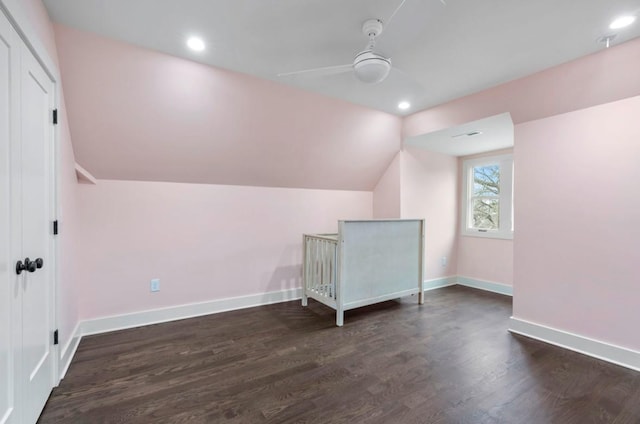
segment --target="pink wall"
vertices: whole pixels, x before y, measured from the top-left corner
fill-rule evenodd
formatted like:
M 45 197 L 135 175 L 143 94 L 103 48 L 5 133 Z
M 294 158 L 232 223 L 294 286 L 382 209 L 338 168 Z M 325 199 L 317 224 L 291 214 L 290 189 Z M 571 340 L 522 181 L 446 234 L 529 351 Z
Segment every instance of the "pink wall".
M 61 230 L 58 241 L 59 245 L 59 277 L 57 289 L 57 321 L 60 338 L 60 344 L 64 350 L 78 321 L 78 307 L 77 293 L 78 289 L 76 248 L 77 224 L 76 213 L 75 192 L 77 184 L 74 170 L 75 160 L 67 116 L 63 86 L 59 83 L 59 95 L 58 104 L 60 112 L 60 122 L 58 146 L 60 165 L 59 221 Z M 44 47 L 49 57 L 56 66 L 58 59 L 53 28 L 47 12 L 40 0 L 22 0 L 20 3 L 21 9 Z
M 532 75 L 411 115 L 404 120 L 403 135 L 408 137 L 443 129 L 509 111 L 515 124 L 572 111 L 640 94 L 640 81 L 637 77 L 640 72 L 640 38 L 614 47 Z M 457 255 L 457 275 L 509 285 L 513 285 L 513 241 L 459 236 Z M 520 164 L 516 163 L 516 181 L 521 172 Z M 517 233 L 521 225 L 516 217 Z M 403 202 L 408 198 L 403 190 Z M 522 195 L 516 190 L 516 197 Z M 403 178 L 403 185 L 408 184 Z
M 96 177 L 106 179 L 188 182 L 220 184 L 358 190 L 372 190 L 390 162 L 400 149 L 402 119 L 398 117 L 254 77 L 208 66 L 61 26 L 55 26 L 63 76 L 74 83 L 67 87 L 67 100 L 78 162 Z
M 400 208 L 401 206 L 401 153 L 399 152 L 394 158 L 383 175 L 378 182 L 373 192 L 373 218 L 377 219 L 394 218 L 400 218 L 401 214 Z
M 640 351 L 640 334 L 637 327 L 640 317 L 639 265 L 640 261 L 640 201 L 638 186 L 640 179 L 640 96 L 516 126 L 515 160 L 518 172 L 515 182 L 516 201 L 515 216 L 517 230 L 514 242 L 515 256 L 514 317 L 527 320 Z
M 512 286 L 513 282 L 513 240 L 467 236 L 460 234 L 458 239 L 457 262 L 457 275 L 464 277 Z M 463 167 L 462 169 L 463 160 L 494 155 L 513 154 L 513 149 L 503 149 L 497 151 L 458 158 L 458 185 L 457 190 L 458 198 L 462 203 Z M 459 215 L 458 225 L 460 228 L 461 224 Z
M 509 111 L 515 124 L 584 108 L 633 96 L 640 95 L 640 37 L 611 48 L 523 78 L 411 115 L 405 119 L 403 132 L 405 137 L 436 131 Z
M 458 204 L 457 189 L 457 158 L 414 148 L 408 148 L 401 152 L 401 171 L 402 175 L 401 190 L 401 218 L 426 218 L 425 265 L 425 279 L 431 279 L 456 275 L 457 263 L 456 259 L 457 241 Z M 440 260 L 445 255 L 448 259 L 448 265 L 443 267 Z
M 457 275 L 469 278 L 512 286 L 513 284 L 513 240 L 496 239 L 466 236 L 460 236 L 458 241 L 457 260 Z
M 336 232 L 338 219 L 371 219 L 372 192 L 269 188 L 171 183 L 98 180 L 98 185 L 79 185 L 79 197 L 82 253 L 78 258 L 84 265 L 81 317 L 86 319 L 170 306 L 301 287 L 302 233 Z M 161 291 L 150 294 L 149 286 L 151 278 L 161 278 Z
M 414 148 L 407 148 L 398 154 L 378 183 L 373 193 L 373 218 L 424 218 L 426 222 L 425 267 L 425 280 L 457 275 L 457 207 L 458 203 L 457 186 L 457 158 Z M 447 266 L 443 267 L 440 260 L 444 255 L 448 259 Z

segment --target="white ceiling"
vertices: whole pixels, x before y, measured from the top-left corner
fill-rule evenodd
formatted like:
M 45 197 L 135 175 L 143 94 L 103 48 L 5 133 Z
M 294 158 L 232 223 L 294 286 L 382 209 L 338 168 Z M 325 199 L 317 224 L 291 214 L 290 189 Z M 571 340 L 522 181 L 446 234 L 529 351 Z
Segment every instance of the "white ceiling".
M 310 68 L 351 63 L 355 54 L 365 48 L 366 40 L 361 31 L 362 22 L 370 18 L 388 19 L 402 0 L 53 0 L 43 0 L 53 19 L 57 22 L 152 49 L 288 84 L 395 114 L 407 114 L 494 86 L 591 53 L 604 47 L 595 40 L 611 31 L 608 26 L 612 19 L 621 14 L 640 14 L 640 1 L 634 0 L 446 0 L 446 6 L 439 0 L 408 0 L 379 38 L 379 53 L 392 57 L 394 68 L 388 79 L 374 86 L 359 82 L 351 75 L 277 77 L 278 73 Z M 193 33 L 204 38 L 208 48 L 200 55 L 185 49 L 185 39 Z M 640 23 L 619 31 L 614 44 L 640 36 Z M 396 108 L 400 100 L 409 100 L 413 106 L 403 113 Z
M 514 126 L 509 112 L 438 131 L 408 138 L 404 141 L 405 145 L 417 147 L 453 156 L 464 156 L 513 147 L 514 137 Z

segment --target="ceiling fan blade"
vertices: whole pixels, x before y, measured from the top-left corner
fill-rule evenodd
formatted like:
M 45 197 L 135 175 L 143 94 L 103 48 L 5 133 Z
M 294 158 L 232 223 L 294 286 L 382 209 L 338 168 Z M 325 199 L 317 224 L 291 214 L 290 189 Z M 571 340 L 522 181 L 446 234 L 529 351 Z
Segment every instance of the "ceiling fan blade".
M 311 74 L 315 73 L 319 75 L 329 75 L 352 71 L 353 65 L 351 64 L 345 64 L 343 65 L 339 65 L 324 67 L 302 70 L 277 74 L 278 77 L 283 77 L 296 75 L 307 74 Z
M 396 15 L 405 4 L 407 0 L 401 0 L 401 1 L 389 18 L 385 21 L 383 21 L 384 26 L 385 30 L 387 29 L 392 21 Z M 446 0 L 439 0 L 442 4 L 442 5 L 446 7 L 447 5 Z
M 389 25 L 395 16 L 398 12 L 404 5 L 406 1 L 407 0 L 402 0 L 400 3 L 391 15 L 386 21 L 383 21 L 385 28 L 386 29 Z

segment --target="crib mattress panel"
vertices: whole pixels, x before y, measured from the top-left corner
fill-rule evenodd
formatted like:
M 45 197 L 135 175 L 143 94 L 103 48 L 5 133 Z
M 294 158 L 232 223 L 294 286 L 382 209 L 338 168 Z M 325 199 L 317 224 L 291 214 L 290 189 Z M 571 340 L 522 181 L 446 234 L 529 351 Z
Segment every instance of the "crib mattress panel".
M 366 299 L 384 299 L 395 293 L 404 294 L 417 290 L 421 276 L 422 220 L 399 220 L 395 221 L 342 221 L 342 256 L 343 304 L 360 304 Z

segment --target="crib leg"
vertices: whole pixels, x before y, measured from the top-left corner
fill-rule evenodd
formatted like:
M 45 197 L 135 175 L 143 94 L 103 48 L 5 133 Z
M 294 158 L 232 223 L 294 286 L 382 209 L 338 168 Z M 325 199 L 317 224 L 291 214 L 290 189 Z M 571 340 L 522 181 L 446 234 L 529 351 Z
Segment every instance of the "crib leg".
M 308 298 L 306 294 L 304 292 L 302 295 L 301 302 L 303 307 L 304 307 L 308 305 Z
M 342 327 L 344 323 L 344 312 L 342 308 L 338 308 L 336 311 L 336 326 Z
M 420 305 L 424 304 L 424 291 L 421 290 L 419 293 L 418 300 Z

